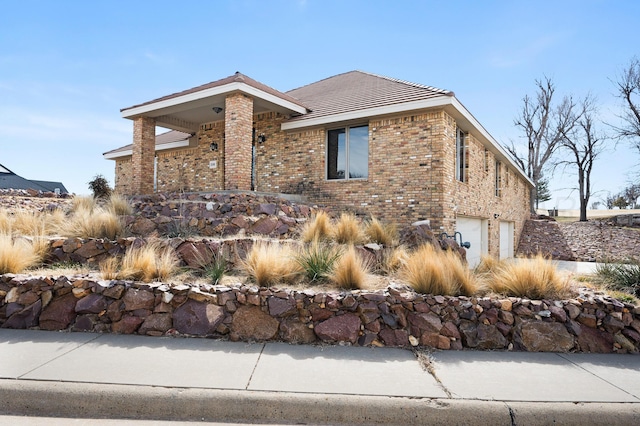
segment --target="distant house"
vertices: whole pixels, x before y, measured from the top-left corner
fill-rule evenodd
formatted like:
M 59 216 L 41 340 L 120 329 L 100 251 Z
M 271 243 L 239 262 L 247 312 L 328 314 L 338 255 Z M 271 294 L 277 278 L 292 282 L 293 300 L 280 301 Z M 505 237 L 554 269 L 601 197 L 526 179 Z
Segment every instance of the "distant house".
M 29 190 L 67 194 L 68 192 L 64 185 L 60 182 L 33 180 L 26 179 L 16 174 L 7 168 L 0 164 L 0 189 Z
M 462 240 L 472 242 L 468 257 L 473 266 L 486 252 L 500 258 L 512 256 L 525 221 L 529 216 L 529 190 L 533 183 L 500 145 L 450 91 L 359 71 L 351 71 L 283 93 L 240 73 L 206 84 L 123 109 L 122 116 L 133 121 L 133 144 L 104 153 L 104 158 L 115 160 L 115 188 L 124 194 L 147 194 L 156 191 L 202 191 L 235 190 L 301 194 L 311 201 L 372 215 L 382 220 L 403 225 L 427 218 L 437 233 L 462 233 Z M 156 137 L 156 126 L 173 130 Z

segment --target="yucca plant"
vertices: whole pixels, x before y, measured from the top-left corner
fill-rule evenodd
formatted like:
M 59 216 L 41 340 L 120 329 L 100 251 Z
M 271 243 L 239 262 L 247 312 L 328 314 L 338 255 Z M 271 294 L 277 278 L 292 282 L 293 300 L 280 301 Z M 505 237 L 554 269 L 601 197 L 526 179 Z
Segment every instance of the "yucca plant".
M 342 248 L 324 243 L 315 240 L 303 248 L 301 252 L 295 256 L 295 259 L 303 270 L 307 278 L 310 282 L 326 280 L 330 274 L 336 262 L 342 254 Z
M 597 276 L 601 278 L 611 289 L 626 292 L 640 298 L 640 260 L 636 259 L 631 259 L 624 263 L 608 263 L 598 264 L 596 271 Z

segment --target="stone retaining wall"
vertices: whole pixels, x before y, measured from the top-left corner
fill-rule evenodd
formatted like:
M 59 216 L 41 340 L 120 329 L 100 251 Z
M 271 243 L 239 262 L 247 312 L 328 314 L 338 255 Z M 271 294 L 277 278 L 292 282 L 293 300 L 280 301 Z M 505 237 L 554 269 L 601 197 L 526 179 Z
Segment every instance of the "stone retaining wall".
M 630 258 L 638 258 L 640 251 L 640 230 L 617 226 L 613 226 L 610 221 L 598 221 L 561 223 L 547 220 L 527 220 L 518 247 L 518 255 L 530 256 L 540 252 L 556 260 L 599 261 L 624 261 Z
M 401 347 L 424 346 L 441 349 L 508 349 L 528 351 L 637 353 L 640 345 L 640 308 L 598 294 L 582 295 L 572 300 L 558 301 L 514 298 L 494 299 L 421 295 L 401 286 L 392 285 L 383 291 L 328 292 L 279 290 L 239 284 L 231 287 L 152 284 L 95 280 L 88 276 L 38 278 L 8 274 L 0 276 L 0 327 L 7 328 L 104 332 L 158 336 L 173 335 L 224 337 L 236 341 L 259 341 L 280 340 L 293 343 L 340 343 L 364 346 L 390 346 Z

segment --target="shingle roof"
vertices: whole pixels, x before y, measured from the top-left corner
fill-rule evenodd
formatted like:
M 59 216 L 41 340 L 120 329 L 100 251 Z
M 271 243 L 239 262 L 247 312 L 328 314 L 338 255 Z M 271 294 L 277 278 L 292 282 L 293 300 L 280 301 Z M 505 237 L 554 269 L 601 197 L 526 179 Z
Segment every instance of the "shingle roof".
M 235 74 L 222 79 L 169 95 L 150 101 L 144 103 L 121 109 L 121 112 L 131 109 L 186 95 L 212 88 L 217 87 L 236 82 L 243 83 L 270 94 L 305 108 L 308 108 L 297 99 L 261 83 L 237 71 Z
M 0 166 L 0 189 L 22 189 L 26 190 L 29 189 L 47 192 L 52 192 L 58 187 L 63 194 L 68 192 L 62 183 L 58 182 L 41 181 L 33 180 L 29 180 L 17 175 L 1 165 Z
M 192 135 L 192 134 L 174 130 L 172 130 L 161 134 L 156 135 L 156 149 L 162 145 L 185 140 L 189 139 Z M 125 152 L 133 149 L 133 144 L 131 144 L 106 152 L 103 154 L 111 154 L 121 152 Z
M 286 92 L 288 94 L 308 106 L 312 111 L 307 114 L 291 118 L 291 121 L 303 120 L 378 107 L 428 99 L 443 96 L 453 96 L 453 92 L 441 89 L 359 71 L 350 71 Z

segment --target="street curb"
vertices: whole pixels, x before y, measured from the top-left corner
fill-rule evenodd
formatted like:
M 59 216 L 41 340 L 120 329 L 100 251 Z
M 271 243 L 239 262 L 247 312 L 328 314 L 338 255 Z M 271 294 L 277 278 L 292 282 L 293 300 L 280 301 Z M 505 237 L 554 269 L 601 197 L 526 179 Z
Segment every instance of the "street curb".
M 430 424 L 463 425 L 473 424 L 536 425 L 556 424 L 561 425 L 595 424 L 620 425 L 640 424 L 640 403 L 578 403 L 514 402 L 351 395 L 293 393 L 255 391 L 182 388 L 65 382 L 56 382 L 2 379 L 0 385 L 0 414 L 9 415 L 81 418 L 138 419 L 156 420 L 298 424 L 367 425 L 381 424 L 416 425 Z

